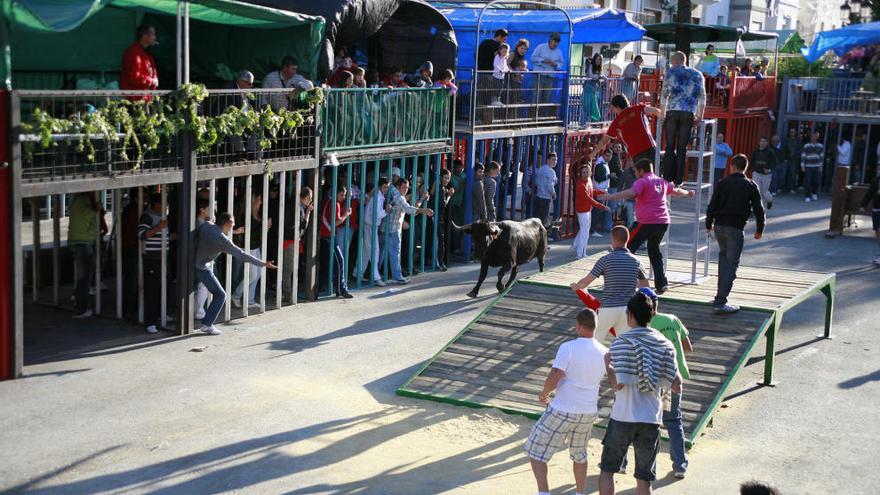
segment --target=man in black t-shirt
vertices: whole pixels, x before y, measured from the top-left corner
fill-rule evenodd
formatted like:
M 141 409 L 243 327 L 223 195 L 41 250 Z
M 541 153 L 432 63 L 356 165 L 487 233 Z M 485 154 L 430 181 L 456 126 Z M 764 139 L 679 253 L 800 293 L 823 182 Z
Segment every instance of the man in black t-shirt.
M 477 73 L 475 74 L 476 80 L 477 95 L 476 100 L 478 107 L 487 107 L 491 100 L 492 74 L 494 59 L 496 53 L 501 43 L 506 43 L 509 34 L 507 30 L 502 28 L 495 31 L 493 39 L 484 39 L 478 47 L 477 56 Z M 492 114 L 491 109 L 483 108 L 478 115 L 478 119 L 485 123 L 489 123 L 492 118 Z

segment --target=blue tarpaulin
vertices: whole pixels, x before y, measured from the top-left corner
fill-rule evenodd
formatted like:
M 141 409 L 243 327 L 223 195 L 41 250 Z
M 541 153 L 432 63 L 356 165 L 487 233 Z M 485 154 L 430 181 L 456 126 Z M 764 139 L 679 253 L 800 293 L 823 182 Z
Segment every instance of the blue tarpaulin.
M 638 41 L 644 36 L 646 30 L 639 25 L 627 19 L 625 13 L 610 9 L 600 8 L 567 10 L 572 22 L 573 36 L 569 39 L 570 28 L 568 18 L 561 10 L 519 10 L 495 8 L 485 9 L 479 25 L 480 32 L 478 37 L 476 32 L 482 8 L 437 7 L 439 11 L 448 19 L 454 28 L 459 45 L 458 68 L 473 68 L 475 61 L 475 53 L 478 42 L 491 37 L 495 30 L 505 28 L 510 32 L 508 43 L 512 46 L 521 38 L 529 39 L 531 50 L 541 43 L 546 43 L 550 33 L 559 33 L 561 37 L 561 44 L 567 65 L 568 49 L 571 43 L 580 43 L 593 44 Z
M 839 56 L 843 55 L 854 47 L 880 43 L 880 22 L 862 24 L 856 24 L 829 31 L 818 33 L 811 46 L 801 48 L 801 52 L 807 61 L 811 63 L 816 62 L 827 50 L 832 50 Z

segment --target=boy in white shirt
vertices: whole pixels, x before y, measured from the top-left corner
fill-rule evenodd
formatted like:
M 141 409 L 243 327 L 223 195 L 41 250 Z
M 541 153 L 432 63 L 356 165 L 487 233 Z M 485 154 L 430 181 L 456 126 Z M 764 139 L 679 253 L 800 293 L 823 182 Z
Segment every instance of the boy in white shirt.
M 374 284 L 381 287 L 385 285 L 380 275 L 379 268 L 379 238 L 378 227 L 392 208 L 390 204 L 385 205 L 385 195 L 388 191 L 389 185 L 387 178 L 381 177 L 378 182 L 378 187 L 368 194 L 364 212 L 364 230 L 362 234 L 362 259 L 369 260 L 372 272 L 372 279 Z
M 598 414 L 599 383 L 605 375 L 605 355 L 608 349 L 593 338 L 596 322 L 596 312 L 587 308 L 580 311 L 577 316 L 577 339 L 563 343 L 559 348 L 550 373 L 538 398 L 542 404 L 548 404 L 547 410 L 533 428 L 524 447 L 530 459 L 530 463 L 538 486 L 538 495 L 550 495 L 547 463 L 556 452 L 568 448 L 573 465 L 577 495 L 584 495 L 587 472 L 587 448 L 592 426 Z M 551 403 L 550 395 L 555 389 L 556 393 Z

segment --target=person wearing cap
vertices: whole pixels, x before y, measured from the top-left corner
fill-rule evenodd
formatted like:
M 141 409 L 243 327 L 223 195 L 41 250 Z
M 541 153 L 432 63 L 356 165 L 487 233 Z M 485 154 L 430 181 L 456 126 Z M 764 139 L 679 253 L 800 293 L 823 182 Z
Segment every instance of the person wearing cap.
M 619 473 L 630 445 L 634 448 L 635 462 L 636 494 L 651 494 L 651 484 L 656 478 L 656 459 L 660 445 L 660 426 L 663 422 L 662 398 L 668 389 L 677 394 L 681 392 L 682 380 L 677 366 L 675 345 L 649 325 L 656 312 L 653 298 L 642 292 L 634 292 L 627 302 L 626 317 L 631 329 L 614 340 L 605 359 L 608 378 L 615 396 L 604 438 L 600 465 L 599 490 L 601 495 L 613 495 L 615 491 L 614 474 Z
M 678 317 L 672 314 L 659 312 L 659 299 L 655 291 L 647 287 L 643 287 L 638 290 L 652 299 L 656 312 L 648 326 L 658 331 L 675 346 L 677 367 L 683 381 L 689 378 L 689 372 L 685 355 L 693 350 L 692 344 L 689 338 L 687 329 Z M 675 478 L 681 479 L 685 478 L 688 462 L 685 450 L 685 442 L 681 412 L 681 393 L 672 392 L 668 409 L 664 408 L 662 415 L 663 423 L 669 439 L 669 452 L 673 467 L 673 474 Z M 620 472 L 625 471 L 627 463 L 625 458 Z
M 564 70 L 564 58 L 563 53 L 559 46 L 561 37 L 558 33 L 551 33 L 547 42 L 538 45 L 531 54 L 530 60 L 534 71 L 547 73 Z M 549 93 L 554 92 L 553 82 L 557 76 L 553 74 L 542 74 L 537 76 L 536 102 L 540 104 L 550 101 L 553 95 Z
M 425 61 L 415 73 L 407 75 L 405 79 L 406 84 L 411 87 L 419 87 L 417 88 L 431 87 L 433 84 L 432 78 L 433 74 L 433 65 L 431 61 Z

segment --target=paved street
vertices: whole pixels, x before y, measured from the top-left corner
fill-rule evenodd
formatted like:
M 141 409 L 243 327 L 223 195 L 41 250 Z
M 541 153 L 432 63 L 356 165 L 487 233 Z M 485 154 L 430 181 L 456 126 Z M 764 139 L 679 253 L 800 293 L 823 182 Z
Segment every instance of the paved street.
M 224 336 L 153 337 L 109 320 L 93 320 L 92 327 L 72 324 L 67 312 L 31 308 L 25 319 L 32 364 L 25 367 L 26 378 L 0 384 L 0 492 L 38 494 L 183 493 L 330 494 L 533 494 L 536 488 L 521 446 L 533 421 L 491 410 L 470 409 L 398 397 L 393 391 L 456 334 L 494 297 L 490 283 L 477 301 L 464 296 L 476 279 L 477 265 L 454 265 L 449 272 L 419 275 L 409 287 L 360 291 L 353 300 L 330 300 L 306 304 L 223 326 Z M 742 480 L 768 480 L 787 494 L 875 494 L 880 483 L 880 472 L 870 467 L 880 455 L 880 346 L 877 341 L 877 302 L 880 298 L 880 271 L 869 264 L 876 250 L 867 216 L 860 219 L 867 227 L 835 240 L 824 240 L 830 200 L 805 205 L 800 197 L 780 196 L 774 205 L 764 241 L 747 240 L 743 264 L 838 272 L 833 341 L 815 340 L 823 325 L 824 297 L 819 294 L 786 315 L 778 342 L 775 389 L 755 387 L 764 367 L 761 347 L 733 383 L 731 393 L 692 453 L 687 480 L 673 480 L 666 448 L 659 458 L 656 494 L 733 494 Z M 574 494 L 568 455 L 558 454 L 549 466 L 553 493 Z M 595 493 L 602 430 L 593 430 L 588 486 Z M 569 261 L 568 243 L 556 243 L 550 252 L 550 265 Z M 632 475 L 616 476 L 619 493 L 634 493 Z M 689 226 L 676 226 L 675 235 L 685 241 L 693 234 Z M 607 246 L 606 238 L 591 238 L 591 253 Z M 114 338 L 114 346 L 95 344 L 95 335 Z M 520 275 L 532 274 L 537 268 L 533 262 Z M 27 322 L 39 322 L 44 328 L 35 331 Z

